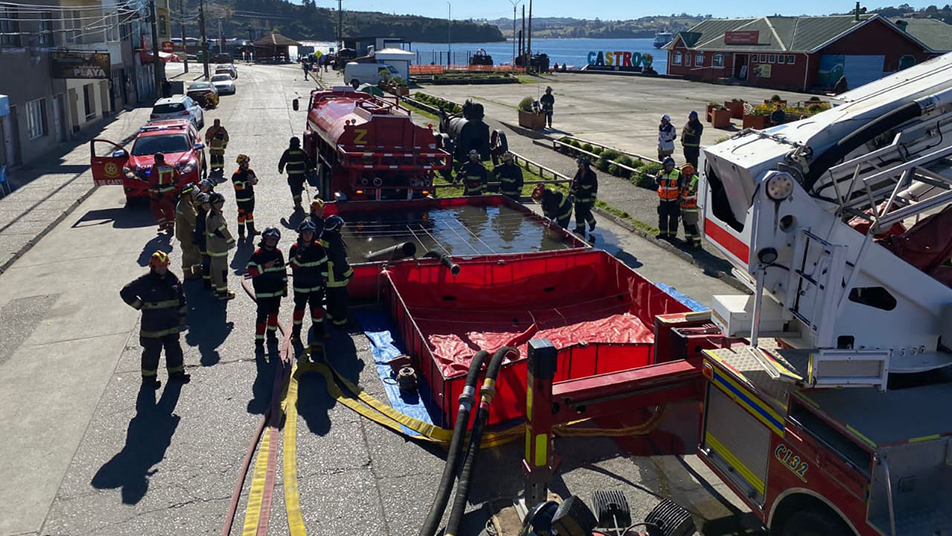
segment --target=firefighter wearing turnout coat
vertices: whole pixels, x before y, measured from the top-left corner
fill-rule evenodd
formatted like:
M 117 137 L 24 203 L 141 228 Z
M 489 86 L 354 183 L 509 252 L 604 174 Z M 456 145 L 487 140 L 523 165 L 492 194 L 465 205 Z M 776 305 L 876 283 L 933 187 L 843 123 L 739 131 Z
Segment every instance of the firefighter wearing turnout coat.
M 685 240 L 695 248 L 701 248 L 701 240 L 697 225 L 698 223 L 698 215 L 697 192 L 699 178 L 693 165 L 687 164 L 682 166 L 680 176 L 682 185 L 679 194 L 679 206 L 684 227 L 685 233 Z
M 679 207 L 679 199 L 681 187 L 681 176 L 675 165 L 673 158 L 667 157 L 663 163 L 663 167 L 656 178 L 657 190 L 659 201 L 658 211 L 659 217 L 659 233 L 658 238 L 666 239 L 675 237 L 678 229 Z
M 503 156 L 503 163 L 492 170 L 496 178 L 500 183 L 499 190 L 501 194 L 510 198 L 516 201 L 520 200 L 521 195 L 524 182 L 521 168 L 514 164 L 514 157 L 512 153 L 506 152 Z
M 239 239 L 243 240 L 245 236 L 245 224 L 248 228 L 248 238 L 252 240 L 257 233 L 254 224 L 254 212 L 255 202 L 254 187 L 258 182 L 255 172 L 250 167 L 250 157 L 241 153 L 236 160 L 240 167 L 233 173 L 232 180 L 234 186 L 238 213 L 237 218 Z
M 210 196 L 210 210 L 206 217 L 205 224 L 206 250 L 210 260 L 210 279 L 216 295 L 219 300 L 229 300 L 235 297 L 234 292 L 229 290 L 227 282 L 228 262 L 228 250 L 235 246 L 235 240 L 228 230 L 223 214 L 224 198 L 221 194 L 215 193 Z
M 160 153 L 154 155 L 154 164 L 149 172 L 148 177 L 150 200 L 150 208 L 156 220 L 160 231 L 173 231 L 175 218 L 176 174 L 175 168 L 165 162 L 164 154 Z
M 261 348 L 264 344 L 266 331 L 269 342 L 277 342 L 278 316 L 282 298 L 287 295 L 287 270 L 283 254 L 277 246 L 281 236 L 278 228 L 270 227 L 263 231 L 259 245 L 252 255 L 247 264 L 247 272 L 252 281 L 255 292 L 257 307 L 255 342 L 256 347 Z
M 488 181 L 488 174 L 486 169 L 480 161 L 478 152 L 474 149 L 469 152 L 468 156 L 469 160 L 459 170 L 454 180 L 454 184 L 458 181 L 462 181 L 464 188 L 463 196 L 474 196 L 484 194 Z
M 311 167 L 307 153 L 300 146 L 300 139 L 297 137 L 292 137 L 289 143 L 289 147 L 283 153 L 278 164 L 278 174 L 283 173 L 286 167 L 288 176 L 288 184 L 290 188 L 294 204 L 295 211 L 303 211 L 302 200 L 307 171 Z
M 327 317 L 335 326 L 342 327 L 347 325 L 349 296 L 347 286 L 354 273 L 353 269 L 348 264 L 345 245 L 341 234 L 344 221 L 340 216 L 334 215 L 326 219 L 321 241 L 327 253 L 328 258 L 327 275 Z
M 595 229 L 596 223 L 592 210 L 596 202 L 598 185 L 597 176 L 590 166 L 590 161 L 585 156 L 577 160 L 578 168 L 570 188 L 570 197 L 574 198 L 574 205 L 576 224 L 574 232 L 585 237 L 585 223 L 589 225 L 589 233 Z
M 312 326 L 317 337 L 323 338 L 325 334 L 323 323 L 323 305 L 325 281 L 328 277 L 328 259 L 323 246 L 317 237 L 317 227 L 312 220 L 306 219 L 297 227 L 298 239 L 289 249 L 289 262 L 293 275 L 294 306 L 291 342 L 300 342 L 303 322 L 306 306 L 310 306 Z
M 179 333 L 186 327 L 187 304 L 181 282 L 168 268 L 170 263 L 167 253 L 157 250 L 150 258 L 150 272 L 125 285 L 120 292 L 121 299 L 130 306 L 142 311 L 140 337 L 140 343 L 143 348 L 141 363 L 142 382 L 144 386 L 155 388 L 161 384 L 156 377 L 161 353 L 164 347 L 167 367 L 170 380 L 188 382 L 190 378 L 185 372 Z
M 545 185 L 540 183 L 534 190 L 531 197 L 537 202 L 541 203 L 544 216 L 556 223 L 564 229 L 568 227 L 572 213 L 572 204 L 568 197 L 557 191 L 545 188 Z
M 199 251 L 201 263 L 200 270 L 203 286 L 205 290 L 212 290 L 211 279 L 211 260 L 208 254 L 206 239 L 206 218 L 211 209 L 210 202 L 210 194 L 202 192 L 197 194 L 196 199 L 197 210 L 195 226 L 193 232 L 193 242 Z
M 182 260 L 183 278 L 188 280 L 201 278 L 199 267 L 202 261 L 201 251 L 194 241 L 194 234 L 197 223 L 197 213 L 195 205 L 195 197 L 197 190 L 193 183 L 189 183 L 182 186 L 180 198 L 176 207 L 175 226 L 176 237 L 179 241 L 182 251 Z

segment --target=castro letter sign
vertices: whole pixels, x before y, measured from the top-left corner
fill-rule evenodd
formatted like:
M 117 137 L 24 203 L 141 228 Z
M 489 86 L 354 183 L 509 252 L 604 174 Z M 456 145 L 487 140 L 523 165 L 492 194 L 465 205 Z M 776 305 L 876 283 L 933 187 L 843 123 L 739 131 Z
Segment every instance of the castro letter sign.
M 587 60 L 589 70 L 600 70 L 633 71 L 639 72 L 650 69 L 653 59 L 649 54 L 642 54 L 638 52 L 620 51 L 593 51 L 588 53 Z

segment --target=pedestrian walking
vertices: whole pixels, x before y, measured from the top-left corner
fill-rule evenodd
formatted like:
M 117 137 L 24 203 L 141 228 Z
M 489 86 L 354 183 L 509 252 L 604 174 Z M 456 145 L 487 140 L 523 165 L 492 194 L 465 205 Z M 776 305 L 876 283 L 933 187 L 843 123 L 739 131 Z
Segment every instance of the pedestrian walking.
M 174 230 L 175 213 L 175 196 L 176 172 L 174 168 L 166 163 L 164 154 L 158 152 L 154 157 L 154 163 L 149 173 L 148 178 L 150 198 L 150 208 L 157 222 L 159 231 L 166 231 L 170 233 Z
M 539 183 L 533 191 L 532 198 L 542 206 L 543 215 L 566 230 L 570 222 L 572 213 L 572 204 L 568 197 L 557 191 L 552 189 L 548 189 L 544 184 Z
M 658 145 L 658 160 L 663 162 L 665 158 L 673 155 L 675 148 L 674 142 L 677 137 L 676 129 L 670 121 L 670 116 L 666 114 L 661 117 L 661 122 L 659 126 Z
M 698 215 L 697 192 L 699 178 L 693 165 L 689 164 L 685 164 L 681 169 L 680 175 L 681 185 L 679 193 L 679 206 L 685 234 L 685 239 L 693 248 L 701 248 L 701 238 L 698 229 Z
M 548 128 L 552 128 L 552 118 L 553 116 L 555 99 L 552 90 L 551 86 L 547 86 L 544 94 L 540 99 L 540 103 L 542 110 L 545 115 Z
M 175 233 L 182 250 L 182 261 L 183 279 L 188 280 L 199 279 L 201 275 L 201 253 L 193 238 L 197 221 L 197 212 L 195 204 L 195 197 L 197 193 L 197 187 L 192 183 L 188 183 L 182 186 L 180 198 L 176 206 L 175 217 Z
M 282 298 L 287 295 L 287 269 L 283 254 L 278 247 L 281 236 L 280 231 L 274 227 L 267 227 L 261 235 L 262 239 L 247 263 L 246 269 L 254 288 L 257 307 L 256 318 L 255 344 L 257 348 L 263 348 L 266 331 L 268 342 L 277 342 L 278 316 Z
M 659 234 L 657 238 L 666 239 L 675 237 L 678 229 L 679 203 L 681 180 L 673 158 L 668 157 L 664 160 L 662 170 L 656 178 L 657 190 L 659 201 L 658 211 L 659 217 Z
M 234 185 L 237 207 L 238 236 L 240 240 L 245 240 L 245 225 L 248 229 L 248 238 L 252 239 L 257 233 L 254 224 L 254 210 L 255 204 L 254 187 L 258 182 L 255 172 L 250 167 L 250 157 L 240 153 L 236 160 L 239 167 L 232 175 L 232 181 Z
M 304 74 L 304 80 L 307 81 L 310 67 L 308 61 L 305 59 L 302 63 L 302 67 Z
M 682 130 L 681 136 L 684 155 L 686 162 L 690 163 L 697 169 L 700 151 L 700 145 L 703 128 L 703 124 L 699 121 L 697 111 L 691 111 L 687 122 Z
M 311 219 L 305 219 L 297 226 L 298 239 L 289 249 L 289 263 L 293 276 L 294 306 L 291 342 L 300 342 L 304 315 L 306 307 L 310 306 L 312 327 L 317 337 L 324 338 L 325 332 L 323 325 L 323 305 L 325 281 L 328 277 L 328 258 L 324 249 L 317 237 L 317 227 Z
M 328 257 L 326 294 L 327 298 L 327 312 L 326 317 L 336 326 L 341 327 L 346 326 L 348 317 L 349 295 L 347 286 L 355 273 L 348 263 L 345 244 L 341 235 L 344 221 L 340 216 L 334 215 L 326 218 L 321 240 Z
M 503 163 L 492 170 L 496 180 L 500 182 L 500 193 L 518 202 L 520 200 L 524 183 L 522 171 L 520 167 L 514 163 L 514 155 L 510 152 L 506 152 L 503 156 Z
M 488 173 L 486 169 L 480 161 L 478 151 L 474 149 L 469 151 L 468 156 L 468 161 L 460 168 L 453 182 L 462 181 L 464 188 L 463 196 L 472 196 L 484 194 L 488 183 Z
M 201 191 L 196 198 L 196 221 L 193 233 L 193 242 L 198 249 L 201 256 L 201 261 L 200 272 L 203 284 L 203 288 L 208 291 L 212 290 L 211 275 L 211 259 L 207 252 L 206 229 L 206 219 L 208 214 L 211 210 L 210 199 L 210 195 Z
M 576 225 L 574 232 L 585 237 L 585 222 L 589 225 L 589 233 L 595 229 L 596 223 L 592 210 L 596 202 L 598 185 L 597 176 L 591 168 L 589 158 L 583 156 L 577 160 L 578 168 L 571 184 L 569 195 L 574 199 L 574 206 Z
M 227 275 L 228 269 L 228 251 L 235 246 L 235 241 L 229 231 L 223 214 L 224 198 L 221 194 L 215 193 L 210 196 L 210 209 L 206 218 L 205 231 L 207 252 L 210 259 L 210 279 L 216 295 L 219 300 L 229 300 L 235 297 L 234 292 L 228 289 Z
M 311 166 L 309 157 L 306 153 L 300 146 L 300 140 L 297 136 L 290 138 L 289 146 L 283 153 L 278 164 L 278 174 L 283 173 L 286 167 L 288 176 L 287 180 L 290 188 L 294 204 L 294 210 L 303 212 L 302 201 L 302 195 L 304 190 L 306 175 Z
M 157 251 L 151 255 L 149 263 L 150 271 L 124 286 L 120 292 L 121 299 L 134 309 L 142 311 L 139 342 L 143 349 L 141 357 L 141 368 L 142 386 L 156 389 L 160 384 L 157 373 L 161 352 L 165 349 L 166 365 L 170 380 L 187 383 L 191 377 L 185 372 L 183 354 L 180 342 L 180 332 L 186 329 L 187 303 L 181 283 L 176 275 L 169 270 L 170 259 L 164 251 Z

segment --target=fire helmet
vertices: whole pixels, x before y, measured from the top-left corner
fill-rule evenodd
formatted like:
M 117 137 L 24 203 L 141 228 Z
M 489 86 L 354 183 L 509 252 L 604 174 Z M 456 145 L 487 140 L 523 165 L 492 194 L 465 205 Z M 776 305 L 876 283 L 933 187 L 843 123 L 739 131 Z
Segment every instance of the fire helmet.
M 681 174 L 685 175 L 689 177 L 693 176 L 695 173 L 695 167 L 691 164 L 689 163 L 682 166 L 681 170 Z
M 673 158 L 669 156 L 664 159 L 664 160 L 662 164 L 664 167 L 671 166 L 675 166 L 675 162 Z
M 586 156 L 582 156 L 578 158 L 577 159 L 577 164 L 588 166 L 589 166 L 590 162 L 590 159 Z
M 544 184 L 539 183 L 533 191 L 531 195 L 532 199 L 536 201 L 540 201 L 544 195 L 546 189 Z
M 150 259 L 149 264 L 150 267 L 161 266 L 167 266 L 171 263 L 167 253 L 163 251 L 159 250 L 153 253 Z
M 664 121 L 670 122 L 671 117 L 667 114 L 664 114 L 661 119 Z
M 694 119 L 695 119 L 698 117 L 698 113 L 695 111 L 691 111 L 689 114 L 689 118 Z
M 164 164 L 165 158 L 165 157 L 163 153 L 156 153 L 154 156 L 154 161 L 157 162 L 163 162 Z
M 187 183 L 183 184 L 180 191 L 181 195 L 189 194 L 195 190 L 196 186 L 194 183 L 188 182 L 190 183 Z
M 202 192 L 196 196 L 196 199 L 199 204 L 203 204 L 211 202 L 210 201 L 210 196 L 208 193 Z
M 474 156 L 478 158 L 479 157 L 479 153 L 476 149 L 472 149 L 468 152 L 468 156 L 471 158 L 474 157 Z
M 514 155 L 510 152 L 507 151 L 502 157 L 503 161 L 513 161 L 514 159 Z
M 345 222 L 341 217 L 337 215 L 333 215 L 325 220 L 324 232 L 339 233 L 343 226 Z
M 316 232 L 317 228 L 316 224 L 312 220 L 308 218 L 303 220 L 297 227 L 297 233 L 301 234 L 307 231 Z
M 224 203 L 224 198 L 221 194 L 217 193 L 212 193 L 209 197 L 209 203 L 214 206 L 220 203 Z
M 210 192 L 214 189 L 215 183 L 211 180 L 206 178 L 201 180 L 198 184 L 201 189 L 204 189 Z
M 290 146 L 295 148 L 300 147 L 300 138 L 296 137 L 291 137 L 289 142 Z
M 236 159 L 236 163 L 240 165 L 243 163 L 249 163 L 250 165 L 250 157 L 244 154 L 239 154 Z
M 279 230 L 275 227 L 269 227 L 263 230 L 262 235 L 263 240 L 272 239 L 281 240 L 281 234 Z

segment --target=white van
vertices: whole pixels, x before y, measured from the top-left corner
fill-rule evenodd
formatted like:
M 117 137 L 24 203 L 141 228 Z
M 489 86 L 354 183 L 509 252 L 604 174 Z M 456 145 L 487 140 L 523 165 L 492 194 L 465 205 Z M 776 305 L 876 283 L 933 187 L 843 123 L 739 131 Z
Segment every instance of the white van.
M 356 89 L 361 84 L 377 85 L 384 77 L 381 73 L 386 72 L 392 77 L 400 75 L 395 67 L 381 63 L 366 63 L 350 62 L 345 65 L 344 74 L 344 80 Z

